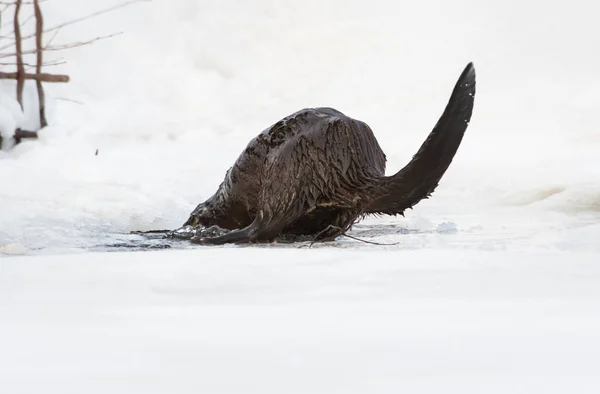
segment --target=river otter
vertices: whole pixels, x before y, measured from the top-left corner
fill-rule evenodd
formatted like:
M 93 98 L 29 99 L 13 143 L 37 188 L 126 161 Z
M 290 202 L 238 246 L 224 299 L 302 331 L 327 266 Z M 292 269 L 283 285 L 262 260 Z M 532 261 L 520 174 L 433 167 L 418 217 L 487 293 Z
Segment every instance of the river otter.
M 192 211 L 184 227 L 206 228 L 215 226 L 230 231 L 220 236 L 196 236 L 191 239 L 195 243 L 216 245 L 228 243 L 269 242 L 280 236 L 312 236 L 315 240 L 331 238 L 349 228 L 357 218 L 372 214 L 403 215 L 404 211 L 430 196 L 452 161 L 469 123 L 473 109 L 476 82 L 474 65 L 469 62 L 457 81 L 445 110 L 424 143 L 406 166 L 394 175 L 385 176 L 386 157 L 369 126 L 332 108 L 314 108 L 304 109 L 284 118 L 265 130 L 250 142 L 226 175 L 215 194 Z

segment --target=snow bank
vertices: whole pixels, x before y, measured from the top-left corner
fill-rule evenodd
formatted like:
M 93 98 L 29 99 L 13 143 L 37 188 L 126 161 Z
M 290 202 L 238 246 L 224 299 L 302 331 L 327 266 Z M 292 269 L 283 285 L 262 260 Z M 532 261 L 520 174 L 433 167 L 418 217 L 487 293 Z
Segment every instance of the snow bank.
M 596 393 L 600 384 L 597 368 L 600 362 L 600 267 L 595 253 L 511 253 L 419 250 L 415 251 L 316 249 L 291 252 L 287 249 L 229 248 L 188 251 L 40 256 L 0 260 L 0 390 L 9 393 L 147 393 L 401 393 Z

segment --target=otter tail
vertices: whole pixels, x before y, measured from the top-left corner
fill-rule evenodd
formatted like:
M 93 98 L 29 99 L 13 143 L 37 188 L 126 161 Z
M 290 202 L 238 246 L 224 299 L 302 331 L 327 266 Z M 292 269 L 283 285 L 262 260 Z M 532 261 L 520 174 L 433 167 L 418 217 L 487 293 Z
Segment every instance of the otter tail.
M 476 82 L 475 69 L 473 63 L 469 63 L 460 76 L 455 86 L 446 108 L 433 129 L 418 151 L 407 165 L 394 175 L 382 178 L 375 190 L 374 197 L 365 213 L 379 214 L 402 215 L 405 210 L 412 207 L 420 201 L 429 197 L 436 187 L 452 161 L 458 149 L 469 123 L 473 110 Z

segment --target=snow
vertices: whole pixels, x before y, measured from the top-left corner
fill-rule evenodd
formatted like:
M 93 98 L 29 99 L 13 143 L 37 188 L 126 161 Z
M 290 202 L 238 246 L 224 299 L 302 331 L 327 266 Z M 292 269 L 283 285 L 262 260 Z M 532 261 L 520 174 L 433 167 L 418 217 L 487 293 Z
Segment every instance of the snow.
M 327 1 L 155 1 L 138 3 L 61 30 L 54 43 L 82 41 L 122 30 L 123 34 L 64 52 L 48 52 L 47 59 L 68 61 L 47 71 L 71 75 L 69 84 L 45 84 L 49 126 L 40 131 L 40 139 L 0 151 L 0 392 L 21 393 L 352 392 L 471 393 L 598 392 L 600 253 L 600 131 L 597 122 L 600 59 L 597 11 L 590 2 L 449 2 Z M 417 150 L 443 110 L 458 75 L 470 60 L 476 64 L 478 83 L 473 117 L 459 152 L 435 194 L 400 218 L 370 218 L 354 229 L 353 235 L 387 245 L 370 245 L 344 237 L 330 245 L 196 247 L 174 242 L 170 250 L 140 251 L 131 246 L 157 245 L 128 232 L 179 227 L 195 205 L 213 193 L 225 172 L 252 137 L 282 117 L 304 107 L 331 106 L 370 124 L 387 155 L 390 174 L 403 166 Z M 7 137 L 15 127 L 37 128 L 35 85 L 26 83 L 24 113 L 16 106 L 14 81 L 0 81 L 0 130 Z M 113 5 L 113 1 L 54 0 L 42 3 L 47 27 Z
M 200 253 L 188 251 L 70 255 L 25 257 L 0 262 L 0 311 L 4 323 L 0 326 L 0 367 L 3 392 L 110 393 L 394 393 L 407 391 L 413 393 L 532 393 L 597 392 L 600 382 L 596 367 L 600 364 L 600 270 L 595 253 L 548 253 L 427 250 L 336 250 L 332 248 L 290 250 L 283 248 L 209 248 Z
M 16 128 L 21 126 L 24 121 L 24 115 L 17 101 L 6 93 L 0 92 L 0 136 L 6 139 L 8 139 L 14 135 Z M 5 149 L 8 149 L 8 145 Z

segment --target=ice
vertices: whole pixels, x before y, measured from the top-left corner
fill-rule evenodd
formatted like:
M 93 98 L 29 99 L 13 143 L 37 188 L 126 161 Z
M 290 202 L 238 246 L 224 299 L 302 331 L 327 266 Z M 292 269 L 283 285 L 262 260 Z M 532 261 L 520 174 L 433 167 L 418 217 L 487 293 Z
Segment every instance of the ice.
M 3 392 L 20 393 L 195 393 L 398 393 L 507 393 L 594 393 L 600 386 L 597 366 L 600 362 L 600 267 L 596 254 L 577 252 L 515 252 L 443 250 L 384 250 L 376 245 L 361 249 L 305 249 L 228 247 L 186 251 L 131 253 L 91 253 L 76 255 L 23 257 L 0 261 L 0 386 Z
M 45 71 L 70 75 L 68 84 L 45 84 L 49 124 L 38 138 L 0 152 L 0 392 L 13 393 L 396 393 L 531 393 L 598 392 L 600 276 L 600 130 L 597 123 L 600 58 L 596 14 L 591 3 L 491 2 L 308 0 L 302 2 L 177 0 L 141 2 L 61 30 L 54 43 L 81 41 L 120 31 L 125 33 L 65 52 L 47 52 L 48 62 L 63 57 L 68 61 Z M 409 162 L 439 118 L 460 71 L 472 60 L 478 73 L 474 113 L 459 152 L 434 194 L 401 217 L 367 218 L 350 232 L 356 239 L 341 237 L 330 244 L 288 244 L 208 247 L 131 231 L 179 229 L 197 205 L 212 194 L 249 140 L 282 117 L 306 107 L 330 106 L 369 123 L 387 155 L 390 174 Z M 23 113 L 16 104 L 14 81 L 0 81 L 0 127 L 5 137 L 17 127 L 38 128 L 36 84 L 26 83 Z M 46 27 L 116 4 L 106 1 L 55 0 L 42 3 Z M 3 13 L 2 36 L 12 30 Z

